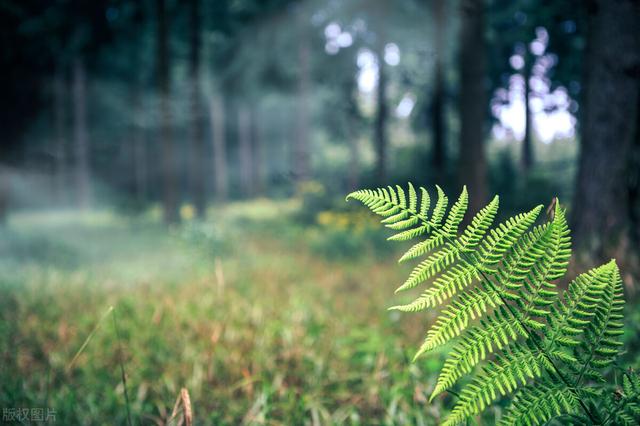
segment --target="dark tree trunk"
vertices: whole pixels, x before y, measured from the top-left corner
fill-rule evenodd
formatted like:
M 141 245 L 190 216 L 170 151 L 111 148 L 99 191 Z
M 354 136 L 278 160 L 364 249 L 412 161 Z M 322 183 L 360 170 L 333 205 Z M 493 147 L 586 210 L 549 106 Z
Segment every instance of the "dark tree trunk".
M 59 66 L 54 77 L 53 90 L 53 104 L 54 138 L 54 155 L 55 167 L 54 171 L 55 191 L 56 202 L 60 204 L 64 202 L 65 191 L 66 160 L 67 152 L 67 117 L 66 102 L 68 85 L 65 82 L 65 77 L 62 69 Z
M 224 108 L 222 100 L 217 95 L 212 95 L 210 99 L 210 118 L 212 133 L 212 149 L 213 153 L 214 183 L 215 193 L 216 199 L 220 202 L 224 202 L 227 197 L 228 186 L 227 179 L 226 137 Z
M 584 85 L 586 90 L 586 109 L 580 142 L 581 148 L 573 209 L 573 222 L 577 246 L 588 249 L 600 258 L 607 258 L 623 249 L 627 242 L 626 234 L 629 224 L 630 199 L 628 178 L 632 148 L 635 136 L 639 91 L 638 77 L 640 72 L 640 33 L 637 26 L 640 21 L 640 9 L 636 1 L 626 0 L 616 1 L 598 0 L 589 14 L 589 45 L 587 49 L 586 66 L 589 71 Z
M 242 191 L 245 196 L 251 196 L 254 194 L 253 181 L 253 159 L 251 137 L 251 114 L 249 109 L 243 105 L 238 106 L 238 135 L 239 149 L 240 171 L 240 180 Z
M 295 179 L 299 182 L 310 179 L 309 129 L 309 110 L 310 98 L 309 94 L 310 86 L 310 48 L 306 25 L 306 14 L 301 6 L 297 16 L 298 24 L 298 65 L 297 110 L 295 144 L 293 151 L 293 170 Z
M 342 115 L 344 130 L 344 134 L 347 139 L 349 150 L 347 180 L 348 190 L 353 191 L 359 189 L 360 171 L 360 153 L 358 137 L 358 133 L 360 114 L 356 96 L 357 92 L 357 82 L 353 79 L 345 79 L 343 83 L 342 90 L 345 108 Z
M 142 68 L 142 62 L 143 48 L 139 45 L 142 38 L 138 36 L 138 43 L 132 50 L 132 67 L 134 74 L 131 85 L 131 95 L 132 113 L 130 133 L 131 157 L 130 165 L 133 190 L 133 198 L 138 207 L 142 207 L 147 199 L 147 184 L 148 174 L 147 170 L 148 166 L 147 155 L 146 125 L 148 114 L 144 104 L 143 85 L 139 70 Z M 143 11 L 143 6 L 141 1 L 136 1 L 133 18 L 133 22 L 138 28 L 142 28 L 145 22 L 145 17 Z
M 130 132 L 131 134 L 131 148 L 132 159 L 131 163 L 134 195 L 135 200 L 138 205 L 142 205 L 146 199 L 146 195 L 147 187 L 146 183 L 147 175 L 147 154 L 145 132 L 144 126 L 146 114 L 143 104 L 141 89 L 141 83 L 138 81 L 134 81 L 132 91 L 132 102 L 133 114 Z
M 3 164 L 0 164 L 0 226 L 5 225 L 7 221 L 9 204 L 10 188 L 10 174 L 7 166 Z
M 192 194 L 196 210 L 199 217 L 204 217 L 206 206 L 205 168 L 205 147 L 203 123 L 201 90 L 202 91 L 200 66 L 201 68 L 201 34 L 200 11 L 200 0 L 191 0 L 190 17 L 190 53 L 189 60 L 191 91 L 191 114 L 192 128 L 190 180 Z
M 524 98 L 525 124 L 524 135 L 522 145 L 522 156 L 521 161 L 523 172 L 527 175 L 533 165 L 534 158 L 533 157 L 532 134 L 532 123 L 529 103 L 530 95 L 530 85 L 531 71 L 535 60 L 533 56 L 527 52 L 525 55 L 525 61 L 523 77 L 524 79 Z
M 636 252 L 640 251 L 640 96 L 638 96 L 638 105 L 636 111 L 637 118 L 635 122 L 635 133 L 634 142 L 630 156 L 630 164 L 629 168 L 630 172 L 628 189 L 629 203 L 629 212 L 631 235 L 631 239 L 633 247 Z M 640 78 L 638 82 L 640 92 Z
M 432 166 L 437 176 L 441 177 L 446 170 L 446 158 L 445 95 L 446 91 L 445 87 L 443 63 L 444 50 L 445 8 L 445 0 L 434 0 L 433 5 L 434 9 L 433 12 L 435 24 L 435 61 L 434 68 L 433 93 L 429 110 L 430 114 L 429 120 L 433 130 L 433 137 Z
M 378 53 L 378 73 L 377 98 L 377 107 L 374 125 L 374 138 L 376 154 L 376 158 L 375 177 L 378 184 L 382 185 L 386 184 L 387 174 L 387 136 L 386 131 L 388 111 L 387 110 L 386 95 L 387 87 L 386 72 L 384 60 L 384 45 L 382 45 Z
M 348 176 L 348 189 L 353 192 L 359 188 L 360 180 L 360 153 L 358 135 L 355 129 L 355 123 L 354 123 L 358 116 L 357 109 L 357 105 L 351 94 L 349 96 L 349 110 L 345 115 L 346 126 L 347 130 L 346 133 L 349 143 L 349 159 L 348 163 L 349 167 Z
M 157 72 L 160 100 L 160 136 L 162 164 L 163 188 L 163 202 L 164 218 L 167 223 L 174 223 L 179 221 L 177 193 L 177 168 L 175 151 L 172 138 L 172 121 L 170 99 L 170 71 L 168 37 L 169 27 L 165 0 L 156 0 L 156 7 L 158 24 L 157 29 Z
M 89 139 L 87 127 L 87 116 L 86 75 L 84 65 L 82 59 L 76 59 L 73 69 L 74 123 L 75 185 L 76 197 L 77 204 L 79 208 L 85 209 L 89 206 L 90 200 L 90 175 L 89 152 Z
M 484 144 L 485 133 L 484 128 L 487 104 L 485 39 L 484 34 L 485 25 L 484 20 L 485 8 L 483 0 L 462 0 L 461 4 L 460 63 L 460 117 L 461 121 L 459 163 L 459 180 L 461 185 L 467 185 L 469 196 L 469 209 L 471 213 L 477 212 L 485 205 L 487 198 L 486 162 Z

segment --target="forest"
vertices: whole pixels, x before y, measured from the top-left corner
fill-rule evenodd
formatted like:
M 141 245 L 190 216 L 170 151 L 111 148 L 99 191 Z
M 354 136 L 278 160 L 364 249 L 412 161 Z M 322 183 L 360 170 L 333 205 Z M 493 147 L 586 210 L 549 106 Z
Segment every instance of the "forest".
M 444 344 L 413 360 L 425 337 L 425 326 L 441 326 L 439 303 L 414 314 L 389 309 L 417 310 L 404 295 L 392 293 L 414 269 L 403 262 L 420 248 L 403 241 L 443 224 L 443 247 L 461 247 L 454 268 L 468 260 L 481 287 L 486 276 L 507 277 L 506 292 L 482 305 L 483 314 L 497 315 L 508 302 L 546 319 L 532 324 L 510 311 L 520 323 L 552 327 L 559 321 L 543 289 L 527 309 L 520 298 L 540 281 L 567 295 L 556 303 L 571 303 L 585 279 L 603 291 L 584 302 L 608 297 L 615 320 L 618 296 L 625 298 L 618 355 L 599 380 L 611 384 L 602 395 L 624 395 L 614 401 L 634 401 L 630 420 L 595 413 L 616 408 L 564 401 L 569 416 L 584 410 L 591 424 L 636 424 L 640 417 L 640 378 L 634 382 L 640 354 L 640 1 L 629 0 L 0 0 L 1 91 L 0 109 L 0 409 L 7 424 L 330 424 L 456 424 L 458 403 L 467 397 L 455 386 L 443 393 L 439 373 L 459 347 Z M 481 238 L 494 217 L 508 226 L 539 205 L 536 215 L 509 244 L 496 270 L 485 269 L 486 252 L 508 228 Z M 467 424 L 489 425 L 515 418 L 509 407 L 511 397 L 502 392 L 466 420 Z M 481 314 L 472 312 L 454 326 L 456 337 L 470 324 L 485 326 Z M 581 307 L 585 337 L 592 339 L 585 317 L 597 325 L 604 314 Z M 545 254 L 537 261 L 535 243 L 517 239 L 530 225 Z M 358 202 L 384 217 L 383 224 L 395 231 L 422 223 L 422 228 L 396 236 Z M 425 283 L 437 273 L 445 278 L 450 261 L 420 275 Z M 573 388 L 591 375 L 590 355 Z M 527 343 L 544 352 L 553 346 L 535 337 Z M 544 422 L 503 424 L 568 424 L 566 417 Z M 614 346 L 610 328 L 601 357 Z M 475 236 L 482 251 L 476 256 L 468 246 Z M 516 283 L 509 280 L 528 267 L 531 273 Z M 605 276 L 621 284 L 604 291 Z M 589 347 L 576 351 L 579 361 Z

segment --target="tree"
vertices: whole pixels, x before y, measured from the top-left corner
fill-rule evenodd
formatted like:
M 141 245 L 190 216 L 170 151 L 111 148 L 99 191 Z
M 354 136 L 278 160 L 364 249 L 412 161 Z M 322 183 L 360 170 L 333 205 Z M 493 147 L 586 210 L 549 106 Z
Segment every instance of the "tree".
M 61 66 L 58 66 L 55 72 L 53 84 L 53 106 L 54 145 L 55 169 L 54 173 L 55 177 L 55 193 L 58 203 L 63 200 L 65 188 L 65 180 L 67 156 L 67 117 L 66 100 L 68 84 L 65 81 L 65 75 Z
M 470 196 L 470 210 L 473 214 L 486 204 L 487 194 L 486 171 L 487 167 L 483 140 L 485 135 L 484 127 L 486 114 L 487 95 L 485 81 L 486 76 L 485 37 L 485 25 L 484 20 L 485 8 L 483 0 L 462 0 L 460 7 L 461 21 L 459 64 L 460 68 L 460 87 L 459 102 L 461 126 L 460 135 L 459 170 L 459 181 L 467 184 Z
M 252 118 L 251 125 L 251 148 L 253 169 L 252 178 L 252 189 L 253 195 L 261 195 L 264 190 L 264 179 L 265 175 L 269 170 L 265 167 L 269 164 L 265 162 L 263 132 L 261 119 L 262 115 L 259 103 L 254 102 L 255 106 L 250 110 Z
M 226 201 L 228 189 L 227 174 L 226 139 L 226 133 L 224 109 L 224 104 L 218 95 L 211 95 L 209 101 L 210 120 L 212 132 L 212 142 L 213 160 L 215 197 L 220 202 Z
M 530 106 L 530 83 L 532 67 L 535 60 L 527 48 L 525 48 L 524 73 L 523 71 L 524 87 L 524 105 L 525 123 L 524 134 L 522 144 L 522 149 L 521 162 L 522 168 L 525 174 L 529 172 L 534 163 L 532 140 L 532 124 Z
M 205 145 L 203 124 L 202 101 L 201 93 L 202 89 L 200 67 L 201 69 L 201 35 L 200 0 L 190 0 L 190 44 L 189 63 L 191 107 L 191 161 L 192 171 L 190 177 L 191 190 L 197 214 L 201 217 L 205 216 L 206 200 L 204 161 L 205 157 Z
M 298 69 L 296 121 L 293 156 L 293 171 L 297 181 L 304 181 L 310 177 L 309 133 L 310 75 L 310 53 L 309 38 L 306 19 L 307 15 L 303 6 L 298 6 L 299 8 L 296 16 L 298 28 L 298 40 L 297 44 L 298 64 Z
M 640 8 L 631 0 L 615 1 L 597 0 L 588 12 L 588 32 L 585 65 L 588 70 L 584 84 L 586 92 L 584 101 L 586 105 L 580 140 L 580 154 L 573 209 L 573 223 L 578 244 L 592 249 L 601 257 L 608 257 L 612 252 L 625 246 L 627 238 L 626 231 L 629 225 L 629 214 L 633 201 L 630 197 L 629 184 L 627 177 L 630 170 L 630 161 L 637 126 L 637 111 L 640 93 L 639 75 L 640 65 L 640 32 L 637 25 L 640 20 Z M 599 239 L 599 235 L 607 236 Z
M 375 177 L 377 182 L 381 183 L 386 181 L 387 173 L 387 120 L 388 116 L 387 99 L 387 79 L 384 55 L 384 43 L 381 36 L 377 55 L 378 65 L 377 99 L 376 100 L 377 105 L 374 126 L 374 139 L 376 155 Z
M 245 196 L 251 196 L 255 193 L 253 185 L 254 181 L 253 175 L 254 169 L 254 165 L 251 139 L 252 121 L 251 111 L 245 104 L 239 104 L 237 110 L 238 137 L 239 151 L 239 167 L 241 188 Z
M 170 99 L 170 64 L 168 40 L 169 27 L 165 0 L 156 0 L 156 10 L 158 23 L 157 28 L 157 75 L 160 100 L 160 136 L 163 182 L 163 199 L 164 218 L 167 223 L 179 222 L 177 193 L 177 171 L 175 155 L 172 138 L 172 121 Z
M 90 200 L 90 174 L 89 151 L 89 137 L 87 129 L 87 113 L 86 76 L 84 64 L 81 58 L 77 58 L 74 63 L 73 68 L 73 102 L 74 144 L 75 166 L 75 182 L 76 200 L 79 207 L 85 209 L 89 206 Z
M 133 13 L 132 23 L 134 24 L 136 32 L 128 37 L 135 37 L 135 41 L 131 49 L 131 62 L 134 72 L 131 78 L 131 102 L 132 112 L 130 133 L 131 155 L 131 176 L 133 184 L 133 196 L 138 207 L 142 206 L 147 198 L 148 158 L 146 131 L 147 112 L 145 106 L 145 99 L 143 95 L 143 83 L 140 73 L 143 64 L 142 27 L 146 20 L 143 11 L 142 1 L 134 1 L 135 9 Z
M 443 175 L 446 169 L 446 143 L 445 102 L 446 90 L 444 76 L 444 35 L 446 19 L 445 12 L 446 5 L 444 0 L 433 0 L 433 13 L 435 32 L 435 56 L 433 86 L 433 93 L 431 99 L 431 103 L 428 113 L 427 121 L 431 124 L 433 131 L 433 146 L 431 163 L 434 170 L 437 175 Z

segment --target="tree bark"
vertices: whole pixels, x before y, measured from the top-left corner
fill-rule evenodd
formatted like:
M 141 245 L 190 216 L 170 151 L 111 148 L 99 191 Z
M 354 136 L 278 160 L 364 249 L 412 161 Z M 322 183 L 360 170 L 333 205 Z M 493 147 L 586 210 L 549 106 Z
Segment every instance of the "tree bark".
M 67 147 L 67 115 L 65 101 L 68 87 L 65 83 L 64 73 L 59 66 L 54 76 L 53 91 L 53 103 L 54 139 L 54 158 L 55 164 L 54 168 L 55 196 L 57 203 L 62 204 L 65 194 L 65 183 Z
M 573 209 L 574 234 L 577 246 L 588 249 L 599 258 L 607 258 L 623 250 L 626 246 L 629 223 L 630 199 L 628 177 L 632 147 L 634 140 L 640 92 L 638 81 L 640 70 L 640 33 L 637 26 L 640 21 L 640 8 L 636 2 L 629 0 L 614 1 L 598 0 L 589 15 L 589 45 L 587 49 L 586 66 L 589 71 L 584 85 L 586 89 L 586 109 L 580 142 L 581 148 Z
M 629 168 L 630 172 L 628 188 L 630 228 L 631 232 L 631 241 L 636 252 L 640 251 L 640 96 L 639 94 L 636 110 L 637 118 L 635 122 L 635 133 L 634 142 L 630 156 L 629 155 L 630 164 Z M 640 78 L 638 82 L 640 92 Z
M 254 194 L 253 181 L 254 181 L 253 174 L 252 148 L 251 137 L 251 114 L 249 109 L 243 105 L 238 106 L 238 133 L 239 149 L 240 171 L 240 179 L 242 191 L 245 196 L 251 196 Z
M 459 163 L 459 180 L 461 185 L 467 185 L 469 196 L 469 209 L 472 214 L 478 212 L 487 202 L 487 192 L 486 163 L 484 144 L 486 107 L 487 103 L 486 74 L 486 65 L 485 24 L 484 20 L 485 6 L 483 0 L 462 0 L 461 4 L 460 63 L 460 117 L 461 121 Z
M 358 125 L 361 118 L 356 95 L 357 93 L 357 83 L 355 79 L 351 78 L 347 78 L 343 81 L 341 92 L 343 95 L 343 101 L 344 109 L 342 115 L 342 121 L 344 129 L 344 136 L 346 137 L 349 149 L 347 179 L 347 190 L 352 191 L 359 189 L 360 171 L 360 150 L 358 136 Z
M 262 133 L 260 108 L 257 105 L 251 109 L 251 114 L 253 118 L 251 122 L 251 147 L 253 171 L 252 175 L 253 179 L 252 187 L 254 192 L 253 195 L 260 195 L 264 190 L 264 180 L 266 163 L 264 159 L 263 134 Z
M 199 217 L 204 217 L 206 208 L 205 165 L 205 147 L 202 110 L 202 101 L 201 94 L 202 90 L 201 77 L 201 37 L 200 0 L 191 0 L 190 9 L 190 47 L 189 66 L 191 89 L 191 117 L 192 131 L 191 152 L 191 169 L 190 181 L 193 199 L 196 210 Z
M 430 115 L 427 119 L 432 127 L 433 133 L 433 137 L 432 166 L 437 176 L 442 176 L 446 170 L 446 139 L 445 115 L 445 95 L 446 91 L 445 87 L 443 63 L 444 49 L 445 7 L 445 0 L 433 0 L 433 6 L 434 8 L 433 13 L 435 25 L 435 55 L 433 89 L 433 93 L 429 110 Z
M 529 52 L 525 53 L 525 62 L 523 75 L 524 83 L 524 100 L 525 122 L 524 136 L 522 143 L 522 157 L 521 159 L 522 169 L 526 176 L 529 172 L 534 162 L 532 140 L 532 125 L 530 108 L 529 104 L 530 96 L 530 84 L 531 72 L 535 58 Z
M 0 226 L 4 226 L 6 224 L 8 217 L 8 213 L 10 193 L 10 172 L 8 166 L 0 163 Z
M 382 42 L 378 54 L 378 73 L 377 96 L 377 106 L 374 127 L 374 137 L 376 153 L 376 161 L 375 176 L 376 180 L 379 185 L 385 185 L 387 177 L 387 137 L 386 130 L 388 114 L 386 98 L 387 88 L 386 69 L 384 59 L 384 46 Z
M 82 209 L 88 208 L 90 201 L 90 175 L 89 152 L 89 138 L 87 128 L 87 117 L 86 74 L 84 64 L 81 59 L 76 59 L 74 63 L 73 70 L 74 122 L 74 142 L 75 164 L 75 183 L 76 199 L 78 207 Z
M 139 81 L 134 81 L 132 91 L 132 101 L 133 115 L 130 132 L 131 134 L 132 160 L 131 165 L 132 169 L 133 187 L 134 197 L 137 204 L 141 206 L 146 199 L 147 185 L 146 186 L 147 174 L 147 154 L 144 121 L 146 114 L 143 104 L 141 89 Z
M 295 143 L 293 151 L 293 170 L 295 180 L 299 182 L 304 181 L 310 178 L 309 132 L 310 80 L 310 48 L 305 19 L 306 15 L 301 6 L 297 16 L 298 24 L 298 68 L 297 107 L 296 134 L 294 139 Z
M 210 119 L 212 131 L 212 142 L 215 194 L 217 201 L 222 202 L 226 201 L 228 188 L 227 175 L 226 140 L 226 135 L 224 109 L 223 103 L 219 96 L 213 94 L 210 99 Z
M 157 72 L 160 100 L 160 135 L 163 184 L 163 206 L 165 223 L 174 223 L 179 221 L 177 193 L 177 167 L 172 137 L 172 118 L 170 100 L 170 71 L 168 38 L 169 26 L 166 8 L 165 0 L 156 0 L 156 8 L 158 24 L 157 29 Z

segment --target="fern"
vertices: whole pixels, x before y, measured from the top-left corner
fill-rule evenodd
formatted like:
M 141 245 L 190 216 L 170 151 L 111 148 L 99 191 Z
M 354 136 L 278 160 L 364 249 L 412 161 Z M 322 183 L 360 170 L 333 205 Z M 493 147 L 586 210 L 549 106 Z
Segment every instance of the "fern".
M 443 424 L 456 425 L 481 412 L 499 398 L 511 395 L 511 403 L 501 421 L 503 425 L 542 424 L 553 418 L 564 418 L 573 423 L 600 424 L 633 424 L 640 415 L 640 380 L 636 374 L 624 373 L 624 391 L 611 392 L 604 388 L 605 376 L 613 365 L 621 347 L 623 297 L 620 274 L 614 260 L 577 277 L 561 296 L 556 289 L 556 281 L 565 275 L 571 254 L 570 234 L 564 211 L 556 199 L 549 220 L 537 224 L 543 205 L 495 224 L 500 202 L 497 196 L 485 207 L 467 221 L 468 225 L 461 229 L 468 206 L 468 194 L 465 187 L 451 208 L 443 190 L 438 185 L 433 198 L 425 188 L 416 189 L 410 182 L 406 190 L 399 186 L 352 192 L 346 198 L 357 200 L 382 217 L 382 224 L 396 232 L 388 240 L 403 241 L 419 238 L 400 258 L 400 262 L 418 260 L 417 264 L 396 292 L 406 291 L 430 283 L 412 302 L 389 308 L 406 312 L 417 312 L 432 308 L 440 311 L 413 359 L 453 341 L 453 346 L 442 368 L 430 399 L 459 385 L 457 401 Z

